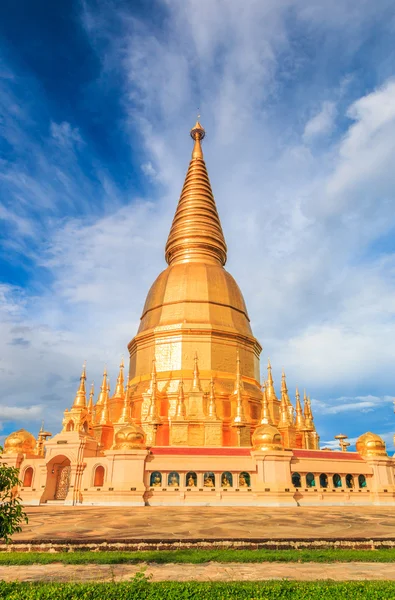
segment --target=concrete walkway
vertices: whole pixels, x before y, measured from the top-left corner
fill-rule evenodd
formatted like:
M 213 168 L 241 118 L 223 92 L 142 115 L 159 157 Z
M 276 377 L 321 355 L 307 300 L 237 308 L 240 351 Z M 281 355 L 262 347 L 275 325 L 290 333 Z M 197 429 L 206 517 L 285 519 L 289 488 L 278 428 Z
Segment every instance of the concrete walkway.
M 339 581 L 348 580 L 390 580 L 395 581 L 395 563 L 389 563 L 282 563 L 262 563 L 256 564 L 222 563 L 211 563 L 199 565 L 187 564 L 167 564 L 161 565 L 151 564 L 129 565 L 68 565 L 60 564 L 17 566 L 0 566 L 0 580 L 30 582 L 35 581 L 80 582 L 97 581 L 128 581 L 138 572 L 144 571 L 145 575 L 153 581 L 236 581 L 287 580 L 318 580 L 327 579 Z
M 55 540 L 59 542 L 73 540 L 86 542 L 96 540 L 116 542 L 122 540 L 171 540 L 202 539 L 206 540 L 285 539 L 343 539 L 370 538 L 390 539 L 395 537 L 395 511 L 393 507 L 321 507 L 267 508 L 247 507 L 92 507 L 39 506 L 26 508 L 30 523 L 22 527 L 22 532 L 12 537 L 15 542 L 33 542 Z

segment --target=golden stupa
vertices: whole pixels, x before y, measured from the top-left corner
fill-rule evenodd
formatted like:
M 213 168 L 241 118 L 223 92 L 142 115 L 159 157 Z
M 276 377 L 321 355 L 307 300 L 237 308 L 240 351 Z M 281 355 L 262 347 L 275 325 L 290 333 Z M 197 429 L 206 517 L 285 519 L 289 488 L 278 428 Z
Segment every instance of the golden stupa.
M 236 282 L 226 270 L 227 248 L 202 152 L 203 128 L 198 121 L 190 132 L 195 144 L 165 249 L 167 267 L 157 278 L 148 293 L 137 334 L 129 343 L 129 373 L 126 384 L 122 360 L 113 394 L 105 369 L 96 403 L 93 384 L 87 401 L 85 364 L 73 405 L 64 412 L 62 431 L 53 437 L 41 428 L 37 440 L 24 429 L 11 434 L 5 443 L 5 461 L 19 467 L 21 475 L 21 495 L 27 504 L 57 502 L 69 504 L 140 505 L 291 505 L 395 503 L 394 462 L 387 454 L 384 441 L 370 432 L 358 438 L 357 452 L 348 452 L 347 436 L 339 433 L 341 452 L 320 450 L 310 400 L 305 391 L 302 402 L 297 388 L 293 405 L 283 371 L 280 394 L 276 393 L 270 361 L 267 367 L 267 378 L 260 384 L 260 345 L 252 332 L 244 299 Z

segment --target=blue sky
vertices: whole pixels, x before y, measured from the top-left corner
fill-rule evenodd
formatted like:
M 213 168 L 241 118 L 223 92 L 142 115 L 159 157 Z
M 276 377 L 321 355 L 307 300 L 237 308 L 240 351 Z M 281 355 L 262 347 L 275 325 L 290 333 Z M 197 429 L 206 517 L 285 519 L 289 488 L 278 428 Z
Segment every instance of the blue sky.
M 239 283 L 245 297 L 255 335 L 263 345 L 262 368 L 270 354 L 278 385 L 283 366 L 291 391 L 297 384 L 310 393 L 323 446 L 341 431 L 354 438 L 369 429 L 383 435 L 392 450 L 395 338 L 395 11 L 393 1 L 313 0 L 297 3 L 287 0 L 230 0 L 74 1 L 14 0 L 0 5 L 0 371 L 1 375 L 0 438 L 21 425 L 36 433 L 43 417 L 52 432 L 59 431 L 63 409 L 73 401 L 82 362 L 87 359 L 88 377 L 98 384 L 105 363 L 114 380 L 121 355 L 136 332 L 147 289 L 164 266 L 164 246 L 190 156 L 191 144 L 188 134 L 199 107 L 207 133 L 204 152 L 229 250 L 227 267 Z

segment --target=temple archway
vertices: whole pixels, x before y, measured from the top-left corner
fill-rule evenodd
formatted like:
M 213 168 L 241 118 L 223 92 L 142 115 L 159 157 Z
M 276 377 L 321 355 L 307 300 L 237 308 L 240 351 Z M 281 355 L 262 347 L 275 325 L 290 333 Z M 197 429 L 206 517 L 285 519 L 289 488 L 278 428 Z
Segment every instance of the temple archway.
M 66 499 L 70 486 L 71 464 L 70 459 L 63 455 L 58 455 L 49 461 L 47 465 L 47 479 L 44 493 L 41 502 L 51 501 L 56 500 L 61 501 Z

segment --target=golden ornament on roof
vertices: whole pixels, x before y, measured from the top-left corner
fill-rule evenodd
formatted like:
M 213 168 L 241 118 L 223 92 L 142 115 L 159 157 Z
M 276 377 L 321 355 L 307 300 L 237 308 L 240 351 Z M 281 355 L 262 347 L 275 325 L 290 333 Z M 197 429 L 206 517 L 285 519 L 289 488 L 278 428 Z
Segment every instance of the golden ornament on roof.
M 252 436 L 252 445 L 255 450 L 259 450 L 263 451 L 270 450 L 283 450 L 282 440 L 281 435 L 278 429 L 271 425 L 260 425 L 254 432 Z
M 4 454 L 8 455 L 21 453 L 28 454 L 33 454 L 35 450 L 36 444 L 36 438 L 30 433 L 26 429 L 21 429 L 12 433 L 5 439 L 4 446 Z
M 132 424 L 121 429 L 116 433 L 115 438 L 115 443 L 113 448 L 117 450 L 123 449 L 125 450 L 141 448 L 145 448 L 145 436 L 143 431 L 138 425 Z
M 358 453 L 362 456 L 366 457 L 381 456 L 387 456 L 386 445 L 383 439 L 378 435 L 371 432 L 367 432 L 359 437 L 356 443 L 356 449 Z

